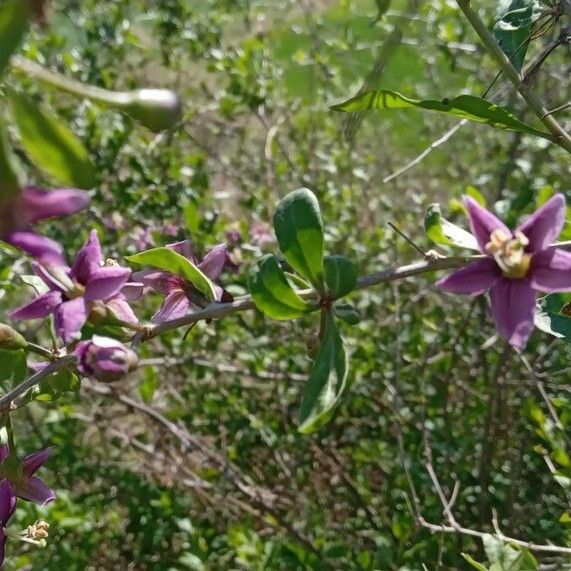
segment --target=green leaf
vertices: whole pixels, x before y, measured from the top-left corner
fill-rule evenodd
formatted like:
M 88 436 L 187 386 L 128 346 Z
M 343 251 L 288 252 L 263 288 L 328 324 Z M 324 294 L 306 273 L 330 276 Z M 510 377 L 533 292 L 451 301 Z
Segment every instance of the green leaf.
M 439 203 L 434 203 L 429 206 L 425 215 L 424 222 L 425 230 L 427 235 L 434 243 L 444 245 L 452 245 L 464 248 L 478 250 L 478 245 L 474 236 L 460 227 L 442 218 Z
M 355 325 L 360 322 L 360 317 L 359 313 L 351 303 L 345 302 L 339 302 L 334 304 L 333 309 L 335 315 L 350 325 Z
M 493 31 L 493 33 L 501 48 L 508 57 L 516 69 L 520 71 L 524 62 L 534 22 L 539 18 L 538 4 L 536 0 L 500 0 L 498 4 Z
M 536 571 L 538 568 L 538 563 L 529 551 L 517 549 L 509 544 L 487 533 L 483 538 L 484 549 L 489 562 L 493 564 L 490 571 L 497 568 L 500 571 Z
M 11 55 L 17 48 L 21 42 L 27 27 L 28 21 L 30 14 L 27 4 L 21 0 L 10 0 L 0 5 L 0 77 L 7 65 Z
M 508 571 L 536 571 L 539 569 L 539 565 L 537 561 L 533 555 L 527 550 L 521 550 L 517 558 L 513 561 L 510 567 L 508 567 Z
M 538 130 L 523 122 L 513 115 L 510 110 L 474 96 L 468 95 L 463 95 L 450 99 L 445 98 L 441 101 L 435 100 L 418 100 L 406 97 L 396 91 L 378 90 L 364 93 L 337 105 L 331 106 L 332 110 L 347 112 L 357 112 L 375 109 L 398 109 L 415 108 L 443 113 L 490 125 L 490 126 L 534 135 L 550 139 L 550 135 Z
M 57 117 L 31 99 L 11 89 L 8 93 L 14 118 L 20 133 L 22 145 L 27 153 L 37 166 L 62 183 L 81 188 L 89 188 L 95 185 L 95 172 L 87 152 L 82 143 L 69 128 Z
M 488 571 L 488 568 L 486 567 L 482 564 L 476 561 L 470 556 L 468 554 L 462 553 L 462 557 L 476 569 L 479 571 Z
M 157 373 L 154 367 L 145 367 L 143 379 L 139 386 L 139 392 L 144 402 L 148 404 L 152 401 L 154 394 L 160 383 L 157 377 Z
M 181 277 L 188 281 L 201 293 L 211 300 L 215 300 L 215 294 L 213 284 L 209 278 L 194 264 L 190 260 L 171 249 L 166 247 L 159 247 L 126 257 L 129 262 L 141 265 L 146 265 L 163 270 Z
M 351 261 L 343 256 L 334 255 L 325 257 L 324 262 L 324 277 L 328 293 L 335 298 L 339 298 L 344 296 L 351 292 L 355 287 L 357 283 L 358 272 L 355 264 Z
M 571 344 L 571 300 L 569 294 L 554 293 L 546 296 L 539 300 L 538 306 L 534 318 L 534 323 L 537 328 L 555 337 L 559 338 Z
M 80 384 L 78 375 L 68 368 L 63 369 L 43 379 L 39 385 L 38 392 L 34 393 L 35 400 L 46 402 L 51 402 L 56 400 L 64 394 L 70 392 L 74 392 L 79 388 Z
M 308 303 L 299 296 L 289 282 L 276 257 L 268 254 L 259 260 L 257 269 L 250 279 L 249 288 L 256 307 L 273 319 L 284 320 L 298 318 L 314 310 L 316 305 Z
M 21 383 L 26 378 L 27 372 L 27 362 L 25 350 L 10 351 L 4 350 L 0 350 L 0 388 L 4 390 L 8 390 Z
M 323 292 L 323 254 L 324 234 L 322 221 L 318 202 L 314 194 L 306 188 L 302 188 L 290 193 L 279 202 L 274 217 L 274 227 L 279 247 L 285 258 L 294 270 L 307 279 L 319 290 Z
M 347 384 L 348 366 L 348 360 L 345 349 L 332 313 L 326 312 L 325 317 L 323 336 L 319 350 L 310 377 L 306 383 L 300 412 L 300 423 L 299 432 L 307 434 L 316 431 L 327 423 L 332 417 L 335 409 L 338 404 Z

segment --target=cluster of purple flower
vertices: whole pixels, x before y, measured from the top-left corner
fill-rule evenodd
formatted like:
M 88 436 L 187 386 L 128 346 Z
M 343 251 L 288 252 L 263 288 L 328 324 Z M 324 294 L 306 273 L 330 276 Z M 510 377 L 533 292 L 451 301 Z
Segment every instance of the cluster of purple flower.
M 2 445 L 0 449 L 0 507 L 0 567 L 4 560 L 7 533 L 5 527 L 15 511 L 17 498 L 35 502 L 42 507 L 56 499 L 55 493 L 39 478 L 35 474 L 50 456 L 51 452 L 50 448 L 45 449 L 29 455 L 20 462 L 16 457 L 12 455 L 8 445 Z M 42 537 L 47 536 L 44 523 Z M 32 541 L 36 538 L 25 537 L 27 541 Z

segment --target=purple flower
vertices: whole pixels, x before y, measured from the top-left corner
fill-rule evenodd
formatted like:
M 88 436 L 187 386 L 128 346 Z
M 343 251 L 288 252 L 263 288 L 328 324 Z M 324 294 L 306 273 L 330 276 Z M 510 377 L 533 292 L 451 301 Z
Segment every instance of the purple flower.
M 47 461 L 52 452 L 52 448 L 46 448 L 25 457 L 21 464 L 21 473 L 16 477 L 8 476 L 10 483 L 12 494 L 16 496 L 43 506 L 53 501 L 56 497 L 55 493 L 39 478 L 34 475 L 37 470 Z M 4 462 L 9 457 L 9 448 L 7 444 L 0 447 L 0 462 Z
M 38 297 L 26 305 L 11 312 L 10 317 L 19 320 L 43 318 L 54 313 L 56 331 L 67 344 L 79 338 L 81 329 L 87 320 L 93 302 L 99 300 L 108 300 L 119 293 L 129 278 L 131 271 L 115 264 L 104 265 L 97 233 L 93 230 L 85 244 L 80 250 L 70 270 L 64 267 L 53 266 L 45 266 L 33 263 L 34 272 L 48 285 L 49 291 Z
M 75 350 L 75 354 L 77 358 L 79 371 L 85 376 L 94 378 L 103 382 L 113 382 L 119 380 L 138 366 L 138 357 L 136 353 L 115 339 L 99 336 L 94 336 L 90 341 L 84 341 L 78 344 Z
M 565 211 L 565 200 L 562 194 L 556 194 L 512 232 L 496 217 L 469 197 L 464 198 L 469 215 L 471 228 L 481 251 L 487 257 L 470 264 L 438 281 L 437 286 L 452 293 L 475 295 L 490 291 L 492 314 L 498 331 L 511 345 L 519 349 L 524 347 L 533 329 L 536 300 L 536 292 L 550 293 L 554 292 L 571 291 L 571 253 L 551 246 L 564 225 Z
M 194 286 L 183 278 L 167 272 L 152 270 L 144 270 L 133 274 L 133 278 L 167 297 L 152 319 L 156 323 L 184 316 L 193 304 L 192 298 L 196 293 Z M 227 248 L 225 244 L 218 245 L 209 252 L 199 264 L 195 258 L 191 241 L 185 240 L 167 246 L 188 259 L 200 269 L 210 280 L 216 280 L 222 272 L 227 262 Z M 222 297 L 223 291 L 221 287 L 214 285 L 215 298 L 218 302 Z
M 90 200 L 89 195 L 85 192 L 73 189 L 60 189 L 48 191 L 33 187 L 25 187 L 15 199 L 9 201 L 0 208 L 0 239 L 24 251 L 33 257 L 44 263 L 59 264 L 65 264 L 61 246 L 54 241 L 32 231 L 31 226 L 41 220 L 69 215 L 74 213 L 86 207 Z
M 15 510 L 16 504 L 16 498 L 13 493 L 11 485 L 8 480 L 3 480 L 0 484 L 0 567 L 3 565 L 5 554 L 6 535 L 4 530 L 9 520 L 12 516 Z
M 249 232 L 251 241 L 251 242 L 261 248 L 265 247 L 269 244 L 273 243 L 274 239 L 272 234 L 271 227 L 267 224 L 263 222 L 258 222 L 251 225 Z

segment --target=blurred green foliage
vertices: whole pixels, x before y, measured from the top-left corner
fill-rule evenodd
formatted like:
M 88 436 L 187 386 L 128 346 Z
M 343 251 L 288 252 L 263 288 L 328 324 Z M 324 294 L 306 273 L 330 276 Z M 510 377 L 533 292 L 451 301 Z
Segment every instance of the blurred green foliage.
M 468 568 L 462 552 L 476 561 L 487 560 L 481 541 L 463 535 L 435 534 L 414 524 L 406 464 L 425 519 L 442 523 L 442 506 L 425 467 L 425 443 L 432 451 L 434 467 L 448 496 L 459 481 L 454 513 L 463 526 L 490 532 L 493 509 L 505 534 L 539 543 L 568 544 L 571 527 L 571 412 L 566 381 L 570 347 L 537 330 L 525 352 L 541 374 L 560 424 L 556 423 L 519 358 L 514 353 L 498 375 L 502 352 L 483 299 L 472 301 L 437 293 L 430 275 L 351 294 L 350 299 L 362 320 L 339 326 L 352 358 L 350 384 L 331 424 L 314 435 L 297 434 L 298 410 L 319 326 L 314 313 L 292 323 L 277 323 L 253 311 L 167 335 L 140 348 L 147 365 L 116 390 L 157 410 L 170 425 L 86 384 L 54 402 L 37 403 L 14 414 L 18 447 L 27 452 L 49 443 L 55 451 L 43 474 L 58 492 L 58 500 L 46 509 L 21 502 L 11 526 L 22 528 L 40 518 L 50 522 L 50 538 L 44 551 L 9 541 L 6 569 L 304 569 L 407 570 Z M 278 200 L 301 185 L 315 191 L 324 217 L 326 252 L 348 256 L 364 273 L 411 261 L 419 255 L 387 225 L 392 222 L 425 249 L 432 247 L 423 231 L 423 215 L 429 204 L 440 201 L 444 217 L 466 228 L 458 199 L 468 189 L 483 197 L 511 224 L 556 192 L 569 192 L 569 159 L 562 150 L 530 136 L 470 124 L 415 167 L 383 184 L 384 180 L 454 125 L 454 118 L 397 111 L 357 118 L 330 112 L 329 106 L 353 95 L 368 76 L 371 89 L 388 89 L 425 100 L 484 92 L 497 73 L 452 2 L 394 2 L 380 20 L 373 0 L 221 0 L 144 2 L 140 0 L 55 0 L 48 11 L 49 26 L 28 35 L 22 54 L 68 76 L 113 90 L 152 86 L 174 88 L 184 101 L 184 120 L 172 131 L 154 135 L 122 115 L 44 87 L 11 71 L 7 81 L 69 122 L 94 162 L 96 182 L 89 212 L 42 228 L 74 254 L 92 226 L 98 229 L 108 257 L 118 259 L 189 236 L 205 251 L 237 230 L 230 252 L 240 271 L 226 274 L 223 284 L 235 294 L 246 293 L 248 270 L 265 252 L 279 253 L 269 226 Z M 562 49 L 551 55 L 535 82 L 536 90 L 550 108 L 565 101 L 568 62 Z M 20 262 L 8 251 L 1 260 L 0 283 L 4 311 L 28 296 Z M 403 39 L 378 72 L 370 76 L 384 41 L 396 26 Z M 54 185 L 28 161 L 14 136 L 18 160 L 29 184 Z M 533 120 L 521 101 L 508 89 L 495 101 L 510 106 L 523 121 Z M 139 315 L 149 319 L 161 299 L 153 294 L 135 306 Z M 22 329 L 27 339 L 48 343 L 48 331 L 29 323 Z M 187 430 L 196 441 L 180 441 L 172 426 Z M 490 23 L 496 6 L 489 0 L 480 5 Z M 542 564 L 563 564 L 564 558 L 537 555 Z M 531 42 L 529 54 L 539 51 L 550 35 Z

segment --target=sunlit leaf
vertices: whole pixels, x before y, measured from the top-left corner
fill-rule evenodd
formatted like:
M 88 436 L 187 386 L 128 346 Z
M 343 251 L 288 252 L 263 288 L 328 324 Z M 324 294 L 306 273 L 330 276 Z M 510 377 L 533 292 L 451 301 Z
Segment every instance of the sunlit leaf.
M 57 117 L 31 99 L 13 90 L 8 91 L 15 122 L 20 134 L 22 145 L 27 153 L 36 165 L 62 183 L 81 188 L 91 188 L 95 183 L 95 172 L 87 152 L 82 143 L 69 128 Z
M 490 125 L 490 126 L 534 135 L 546 138 L 551 138 L 549 134 L 538 130 L 523 122 L 513 115 L 510 110 L 480 98 L 469 95 L 462 95 L 451 99 L 435 100 L 419 100 L 406 97 L 397 92 L 384 90 L 366 92 L 342 103 L 332 106 L 332 110 L 347 112 L 356 112 L 372 110 L 417 108 L 418 109 L 443 113 Z
M 215 293 L 213 284 L 209 278 L 194 264 L 188 259 L 169 248 L 165 247 L 160 247 L 138 253 L 126 258 L 131 263 L 142 265 L 146 265 L 175 274 L 183 278 L 192 284 L 201 293 L 211 300 L 215 300 Z
M 347 385 L 348 363 L 346 352 L 333 315 L 329 311 L 325 315 L 325 321 L 323 335 L 319 349 L 310 377 L 305 386 L 300 413 L 300 424 L 299 431 L 303 433 L 311 433 L 325 425 L 332 417 L 335 409 Z
M 295 271 L 307 279 L 319 290 L 323 291 L 323 254 L 324 232 L 318 202 L 314 194 L 306 188 L 302 188 L 290 193 L 279 202 L 274 217 L 274 227 L 279 247 L 287 261 Z
M 498 4 L 493 31 L 496 40 L 515 68 L 520 71 L 523 65 L 527 51 L 534 22 L 539 18 L 540 14 L 538 10 L 539 5 L 536 0 L 500 0 Z
M 326 287 L 329 294 L 335 298 L 343 297 L 352 291 L 355 287 L 357 283 L 358 272 L 355 264 L 348 259 L 342 256 L 335 255 L 333 256 L 327 256 L 324 260 L 324 274 Z
M 434 243 L 442 245 L 452 245 L 464 248 L 478 250 L 478 245 L 474 236 L 460 227 L 448 221 L 441 216 L 440 207 L 438 203 L 434 203 L 429 206 L 425 215 L 424 222 L 425 230 L 427 235 Z
M 0 77 L 6 67 L 11 55 L 19 45 L 27 28 L 29 13 L 27 3 L 20 0 L 10 0 L 0 5 Z
M 273 319 L 282 320 L 292 319 L 300 317 L 315 309 L 315 305 L 307 302 L 300 297 L 289 282 L 277 259 L 271 255 L 265 255 L 258 263 L 256 270 L 250 279 L 249 286 L 253 301 L 258 309 Z
M 571 344 L 571 300 L 569 295 L 558 293 L 554 293 L 546 296 L 539 300 L 534 319 L 534 323 L 537 328 L 555 337 L 559 338 Z

